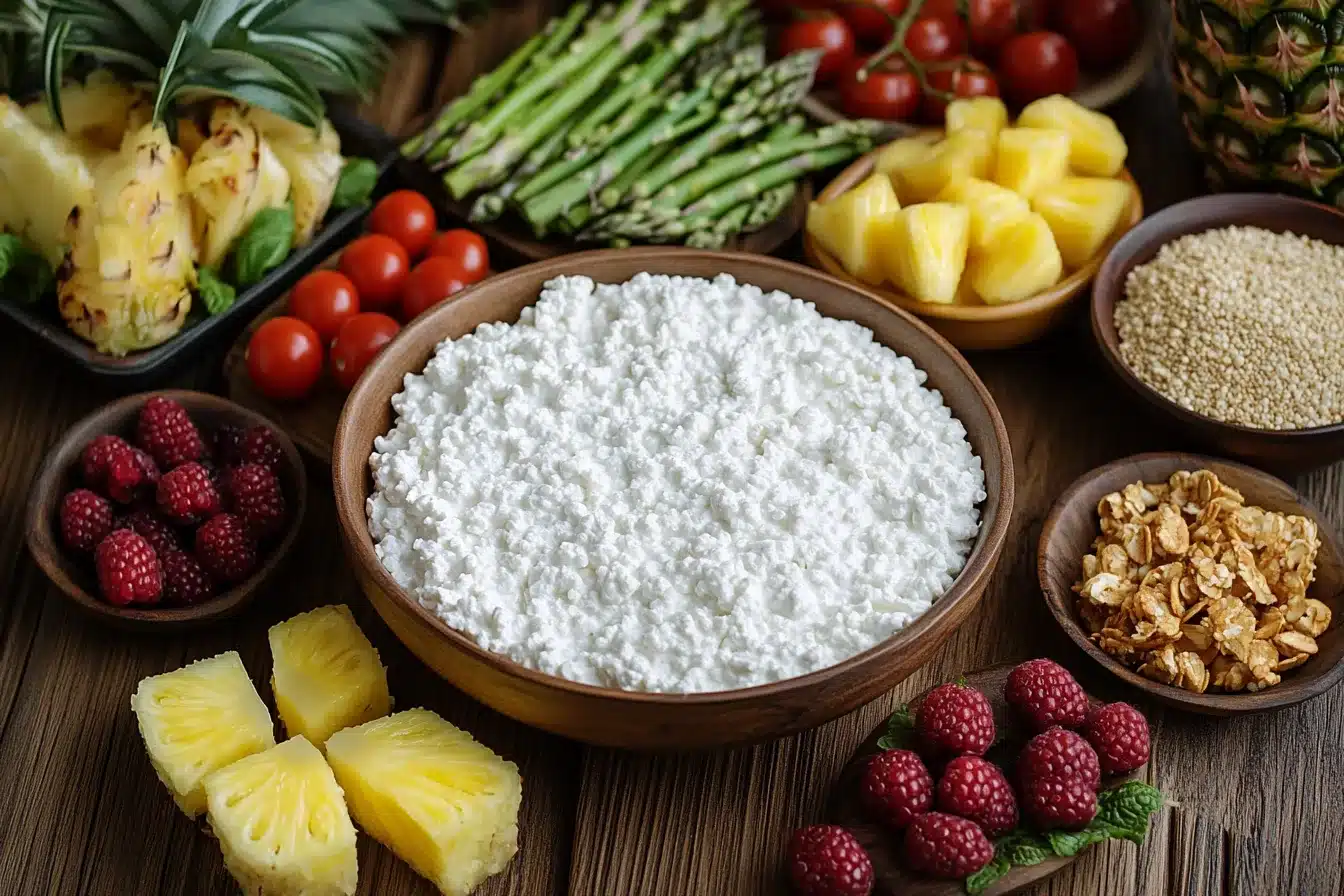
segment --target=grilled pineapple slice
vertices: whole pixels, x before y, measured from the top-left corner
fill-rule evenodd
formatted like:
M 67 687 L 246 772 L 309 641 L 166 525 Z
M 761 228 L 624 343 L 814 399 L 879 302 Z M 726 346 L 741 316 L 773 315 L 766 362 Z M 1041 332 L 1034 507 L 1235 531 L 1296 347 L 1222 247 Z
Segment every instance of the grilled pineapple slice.
M 83 149 L 86 155 L 118 151 L 125 134 L 134 127 L 142 126 L 148 119 L 151 108 L 151 99 L 145 91 L 122 80 L 106 69 L 97 69 L 82 83 L 67 84 L 60 92 L 64 133 Z M 49 131 L 59 131 L 45 97 L 25 105 L 24 111 L 34 123 Z
M 1067 133 L 1060 130 L 1043 130 L 1015 127 L 1004 129 L 999 136 L 993 178 L 995 182 L 1029 199 L 1040 189 L 1062 180 L 1069 173 L 1069 153 L 1070 141 Z
M 1032 201 L 1032 208 L 1045 219 L 1053 234 L 1065 265 L 1071 269 L 1080 268 L 1094 258 L 1120 223 L 1132 200 L 1132 188 L 1127 182 L 1113 179 L 1070 177 L 1037 192 Z
M 209 823 L 220 844 L 225 865 L 246 894 L 254 896 L 353 896 L 357 883 L 356 835 L 341 789 L 318 749 L 300 736 L 267 750 L 240 760 L 205 778 Z
M 0 96 L 0 192 L 4 193 L 1 228 L 25 237 L 55 268 L 65 261 L 68 221 L 72 213 L 86 214 L 95 204 L 95 181 L 91 166 L 73 140 L 63 133 L 42 128 L 9 98 Z
M 237 652 L 231 651 L 212 658 L 201 660 L 175 671 L 146 678 L 139 683 L 131 702 L 143 741 L 157 775 L 171 793 L 176 804 L 192 818 L 206 810 L 206 794 L 201 782 L 211 773 L 242 758 L 275 746 L 272 721 Z
M 1025 199 L 1011 190 L 988 181 L 972 178 L 949 185 L 938 195 L 937 201 L 964 205 L 970 213 L 970 244 L 973 250 L 983 248 L 991 242 L 997 229 L 1010 221 L 1016 220 L 1030 213 L 1031 207 Z
M 1067 96 L 1055 95 L 1035 101 L 1024 108 L 1017 121 L 1018 127 L 1062 130 L 1068 134 L 1071 142 L 1070 167 L 1078 174 L 1108 178 L 1117 176 L 1124 165 L 1128 150 L 1125 139 L 1112 119 L 1101 113 L 1085 108 Z
M 972 255 L 966 273 L 972 289 L 987 304 L 1005 304 L 1025 300 L 1057 284 L 1063 272 L 1063 261 L 1048 225 L 1041 216 L 1033 213 L 1000 228 L 990 248 Z
M 965 207 L 946 203 L 928 203 L 903 209 L 896 215 L 889 243 L 883 247 L 889 277 L 898 288 L 919 301 L 943 304 L 955 302 L 967 258 L 971 215 Z
M 357 625 L 348 607 L 341 605 L 321 607 L 273 626 L 267 633 L 273 660 L 272 688 L 278 712 L 289 737 L 301 735 L 320 747 L 337 730 L 386 715 L 392 709 L 385 670 L 375 649 Z
M 326 216 L 331 204 L 344 163 L 340 150 L 340 140 L 333 126 L 325 118 L 315 130 L 280 117 L 260 108 L 252 107 L 246 113 L 247 119 L 258 127 L 278 159 L 290 176 L 295 218 L 294 246 L 301 246 L 310 241 Z
M 977 130 L 986 134 L 992 142 L 997 140 L 998 135 L 1008 124 L 1008 111 L 1004 102 L 996 97 L 958 98 L 949 103 L 945 115 L 945 127 L 949 134 L 967 130 Z
M 359 825 L 436 885 L 445 896 L 467 896 L 488 877 L 502 870 L 517 851 L 517 823 L 523 787 L 517 768 L 435 714 L 423 709 L 412 709 L 336 733 L 327 741 L 327 756 Z
M 882 173 L 875 173 L 859 186 L 827 203 L 812 202 L 807 219 L 807 232 L 840 261 L 845 270 L 857 278 L 872 285 L 881 284 L 886 277 L 878 242 L 881 233 L 891 227 L 894 217 L 900 206 L 889 178 Z
M 950 184 L 969 178 L 984 178 L 988 176 L 992 157 L 993 144 L 988 134 L 975 130 L 968 130 L 950 135 L 933 147 L 929 155 L 892 170 L 891 175 L 901 202 L 906 204 L 928 202 Z

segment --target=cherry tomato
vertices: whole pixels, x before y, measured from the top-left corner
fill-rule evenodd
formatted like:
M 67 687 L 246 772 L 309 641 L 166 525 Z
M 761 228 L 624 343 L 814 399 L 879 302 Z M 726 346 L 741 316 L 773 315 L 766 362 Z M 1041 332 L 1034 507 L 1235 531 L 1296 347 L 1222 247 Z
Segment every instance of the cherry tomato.
M 999 87 L 994 75 L 982 62 L 964 57 L 954 62 L 929 72 L 928 79 L 931 88 L 951 94 L 956 97 L 999 96 Z M 922 105 L 923 116 L 930 122 L 939 124 L 943 123 L 948 101 L 929 92 L 924 98 Z
M 1056 5 L 1054 19 L 1059 30 L 1075 47 L 1084 65 L 1102 70 L 1117 65 L 1130 57 L 1138 44 L 1141 29 L 1139 16 L 1132 0 L 1073 0 Z
M 354 316 L 344 323 L 331 347 L 331 369 L 334 378 L 343 389 L 351 389 L 369 364 L 377 355 L 400 331 L 400 325 L 392 318 L 381 313 L 364 312 Z
M 245 358 L 250 378 L 262 394 L 274 400 L 286 401 L 299 399 L 307 395 L 320 379 L 323 365 L 323 350 L 320 336 L 310 325 L 295 317 L 279 316 L 266 321 L 251 336 L 245 354 Z
M 340 269 L 354 285 L 359 296 L 361 305 L 366 310 L 380 310 L 396 304 L 410 267 L 408 254 L 405 248 L 392 237 L 382 234 L 368 234 L 350 243 L 341 256 Z
M 1004 44 L 999 55 L 998 73 L 1002 81 L 1005 94 L 1016 104 L 1024 105 L 1036 99 L 1055 94 L 1070 94 L 1077 88 L 1079 74 L 1079 63 L 1077 54 L 1072 45 L 1062 36 L 1052 32 L 1039 31 L 1016 36 Z
M 338 271 L 322 269 L 310 273 L 302 278 L 291 291 L 289 298 L 289 313 L 313 327 L 324 344 L 329 344 L 345 321 L 360 311 L 359 298 L 355 287 L 348 277 Z
M 959 0 L 925 0 L 919 14 L 923 16 L 948 19 L 960 18 Z
M 790 17 L 797 10 L 818 10 L 828 8 L 827 0 L 756 0 L 756 5 L 767 18 L 776 19 L 784 19 Z
M 969 22 L 969 35 L 971 44 L 978 49 L 991 50 L 1000 46 L 1017 32 L 1017 10 L 1015 0 L 969 0 L 968 14 Z
M 437 225 L 434 209 L 428 200 L 421 194 L 410 190 L 398 190 L 387 195 L 376 204 L 369 217 L 367 228 L 370 232 L 387 235 L 400 243 L 411 257 L 418 257 L 429 245 L 434 236 Z
M 901 15 L 907 8 L 909 0 L 855 0 L 841 4 L 838 11 L 849 25 L 856 39 L 874 46 L 882 46 L 890 41 L 894 32 L 892 18 Z
M 401 304 L 402 319 L 408 322 L 435 305 L 466 288 L 467 284 L 455 260 L 445 257 L 431 257 L 424 260 L 411 271 L 403 290 Z
M 944 18 L 922 17 L 912 21 L 906 36 L 905 46 L 913 58 L 920 62 L 935 62 L 950 59 L 966 50 L 967 46 L 967 38 L 964 24 L 958 18 Z
M 831 81 L 852 58 L 855 52 L 854 36 L 844 20 L 832 12 L 820 12 L 807 18 L 800 19 L 784 27 L 780 33 L 778 44 L 779 55 L 784 56 L 805 50 L 820 49 L 824 51 L 817 72 L 817 81 L 824 83 Z
M 474 232 L 464 229 L 454 229 L 436 235 L 429 246 L 428 255 L 432 257 L 446 257 L 455 261 L 466 283 L 474 283 L 484 278 L 489 272 L 489 253 L 484 239 Z
M 899 59 L 887 59 L 860 80 L 859 76 L 866 60 L 858 59 L 846 69 L 837 82 L 840 93 L 840 105 L 845 114 L 854 118 L 870 118 L 891 121 L 905 121 L 915 114 L 919 107 L 921 95 L 920 85 L 917 76 Z

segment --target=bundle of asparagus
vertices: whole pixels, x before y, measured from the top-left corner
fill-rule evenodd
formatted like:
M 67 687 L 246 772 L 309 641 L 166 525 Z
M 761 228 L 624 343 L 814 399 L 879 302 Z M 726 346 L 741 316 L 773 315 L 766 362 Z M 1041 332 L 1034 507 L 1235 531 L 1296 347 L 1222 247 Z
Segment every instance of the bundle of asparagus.
M 460 200 L 475 196 L 470 219 L 479 223 L 516 213 L 541 237 L 557 233 L 610 244 L 679 243 L 708 248 L 722 247 L 731 237 L 763 228 L 791 205 L 800 179 L 812 172 L 848 161 L 871 148 L 881 123 L 854 120 L 810 131 L 794 110 L 811 89 L 820 55 L 811 51 L 766 64 L 764 29 L 749 0 L 626 0 L 594 10 L 588 0 L 581 0 L 444 108 L 426 130 L 403 145 L 402 153 L 440 171 L 449 194 Z

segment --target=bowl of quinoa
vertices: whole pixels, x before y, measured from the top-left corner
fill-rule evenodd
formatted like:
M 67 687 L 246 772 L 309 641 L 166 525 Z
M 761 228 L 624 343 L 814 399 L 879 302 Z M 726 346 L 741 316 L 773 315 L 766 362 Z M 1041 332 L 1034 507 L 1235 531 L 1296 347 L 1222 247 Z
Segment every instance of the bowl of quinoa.
M 1344 297 L 1344 214 L 1330 207 L 1277 194 L 1232 194 L 1203 197 L 1172 206 L 1147 219 L 1116 245 L 1100 270 L 1093 292 L 1092 329 L 1102 355 L 1120 381 L 1190 437 L 1228 456 L 1285 472 L 1306 471 L 1344 458 Z

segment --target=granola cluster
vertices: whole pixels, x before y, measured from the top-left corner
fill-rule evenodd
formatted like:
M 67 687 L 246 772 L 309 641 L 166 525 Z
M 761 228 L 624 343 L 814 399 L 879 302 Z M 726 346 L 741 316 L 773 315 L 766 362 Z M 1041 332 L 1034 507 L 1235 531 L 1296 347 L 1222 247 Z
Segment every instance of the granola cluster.
M 1166 483 L 1134 483 L 1103 498 L 1098 505 L 1101 533 L 1082 562 L 1082 578 L 1072 589 L 1079 595 L 1078 610 L 1094 641 L 1104 650 L 1149 678 L 1202 694 L 1211 687 L 1228 692 L 1257 691 L 1280 683 L 1280 673 L 1305 663 L 1318 649 L 1316 638 L 1330 626 L 1331 610 L 1326 604 L 1306 596 L 1314 576 L 1320 542 L 1316 522 L 1301 516 L 1281 514 L 1246 504 L 1243 496 L 1206 470 L 1175 472 Z

